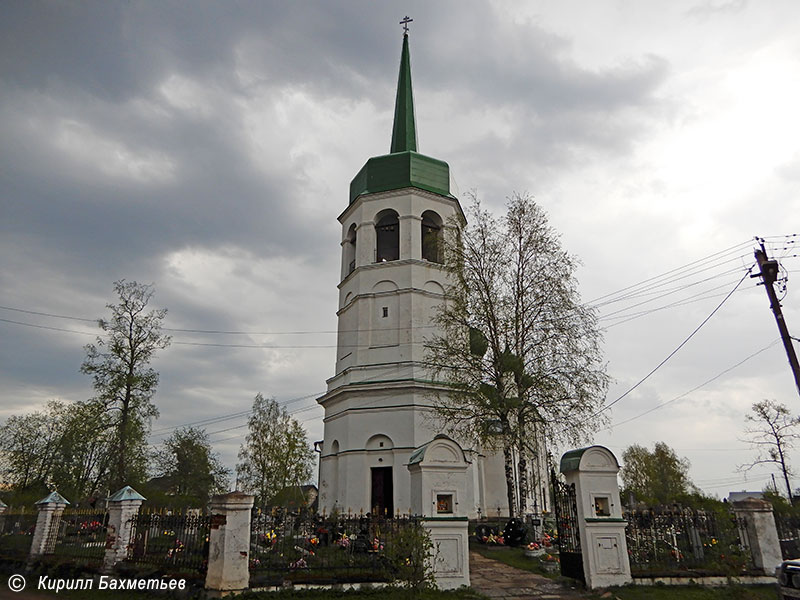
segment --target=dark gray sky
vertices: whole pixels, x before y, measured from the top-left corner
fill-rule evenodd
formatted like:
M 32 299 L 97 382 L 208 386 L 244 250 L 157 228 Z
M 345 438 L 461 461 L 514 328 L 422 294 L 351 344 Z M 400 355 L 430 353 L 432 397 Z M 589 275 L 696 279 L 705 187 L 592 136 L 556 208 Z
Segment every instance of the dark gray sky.
M 172 332 L 174 342 L 153 364 L 161 373 L 155 443 L 174 426 L 248 410 L 257 391 L 288 403 L 314 439 L 321 438 L 321 411 L 313 401 L 333 373 L 340 230 L 336 218 L 347 204 L 349 182 L 368 157 L 388 152 L 403 16 L 410 14 L 412 66 L 421 152 L 448 161 L 461 192 L 475 189 L 488 207 L 501 212 L 507 194 L 528 191 L 546 208 L 567 249 L 584 261 L 578 274 L 584 299 L 591 301 L 668 272 L 658 288 L 635 288 L 637 297 L 597 304 L 606 333 L 612 401 L 658 364 L 711 312 L 752 264 L 753 235 L 765 236 L 790 278 L 783 305 L 790 328 L 800 332 L 800 312 L 791 274 L 800 266 L 794 250 L 800 209 L 800 79 L 799 5 L 791 0 L 766 4 L 717 0 L 652 3 L 606 2 L 302 2 L 5 2 L 0 13 L 0 320 L 0 418 L 36 409 L 49 399 L 80 400 L 91 396 L 90 380 L 78 372 L 94 325 L 113 298 L 112 283 L 121 278 L 156 284 L 155 305 L 168 308 L 168 328 L 248 332 L 244 335 Z M 698 334 L 648 381 L 612 408 L 611 422 L 620 424 L 595 438 L 619 454 L 630 443 L 666 442 L 691 460 L 694 481 L 711 494 L 763 486 L 770 472 L 735 473 L 753 452 L 740 440 L 749 405 L 764 398 L 800 404 L 775 328 L 764 292 L 748 279 Z M 206 425 L 216 447 L 231 466 L 245 430 L 242 417 Z M 623 423 L 706 382 L 769 345 L 767 349 L 702 388 L 630 423 Z

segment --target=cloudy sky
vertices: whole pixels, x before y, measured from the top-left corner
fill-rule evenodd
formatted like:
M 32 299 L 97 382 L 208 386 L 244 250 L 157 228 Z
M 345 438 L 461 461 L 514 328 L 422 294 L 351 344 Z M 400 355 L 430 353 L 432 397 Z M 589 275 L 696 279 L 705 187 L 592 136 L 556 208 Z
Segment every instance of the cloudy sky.
M 278 398 L 320 440 L 322 411 L 314 401 L 333 374 L 340 231 L 336 217 L 347 206 L 349 182 L 368 158 L 388 152 L 402 30 L 398 22 L 406 13 L 414 19 L 410 38 L 420 151 L 448 162 L 462 195 L 472 189 L 497 213 L 513 191 L 531 192 L 547 211 L 567 250 L 583 259 L 578 275 L 583 298 L 599 310 L 612 385 L 607 402 L 616 400 L 676 349 L 734 288 L 752 264 L 753 236 L 763 236 L 789 279 L 782 305 L 791 331 L 800 332 L 796 274 L 800 176 L 800 4 L 792 0 L 758 3 L 741 0 L 553 2 L 35 2 L 3 2 L 0 19 L 0 418 L 37 409 L 50 399 L 79 401 L 93 395 L 89 379 L 78 370 L 118 278 L 155 284 L 155 307 L 166 307 L 173 343 L 153 363 L 161 376 L 152 441 L 157 444 L 177 425 L 201 422 L 229 466 L 246 431 L 241 425 L 257 391 Z M 619 454 L 629 445 L 665 441 L 692 462 L 691 477 L 705 491 L 723 496 L 732 489 L 761 489 L 771 471 L 757 468 L 746 477 L 735 469 L 755 454 L 743 440 L 744 418 L 753 402 L 770 397 L 800 412 L 798 397 L 764 290 L 748 278 L 675 356 L 609 410 L 613 427 L 594 438 Z

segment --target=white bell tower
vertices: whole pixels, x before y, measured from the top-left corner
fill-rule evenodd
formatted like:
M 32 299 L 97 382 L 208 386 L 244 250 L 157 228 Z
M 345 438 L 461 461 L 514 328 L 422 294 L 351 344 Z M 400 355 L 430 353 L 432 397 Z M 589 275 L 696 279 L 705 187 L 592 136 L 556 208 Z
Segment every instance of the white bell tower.
M 432 321 L 436 305 L 443 300 L 448 275 L 442 264 L 442 239 L 451 223 L 465 221 L 459 202 L 450 192 L 449 166 L 444 162 L 418 153 L 413 103 L 408 35 L 404 34 L 390 154 L 370 158 L 351 183 L 349 205 L 338 218 L 342 226 L 342 263 L 338 310 L 338 343 L 335 374 L 328 382 L 328 392 L 317 401 L 324 407 L 324 439 L 321 447 L 319 505 L 321 511 L 407 512 L 411 509 L 409 465 L 410 454 L 439 435 L 430 407 L 433 392 L 439 387 L 424 365 L 424 341 L 435 331 Z M 488 470 L 488 459 L 467 448 L 469 490 L 462 508 L 472 517 L 484 506 L 506 506 L 502 462 Z M 483 489 L 495 489 L 499 498 L 485 498 Z

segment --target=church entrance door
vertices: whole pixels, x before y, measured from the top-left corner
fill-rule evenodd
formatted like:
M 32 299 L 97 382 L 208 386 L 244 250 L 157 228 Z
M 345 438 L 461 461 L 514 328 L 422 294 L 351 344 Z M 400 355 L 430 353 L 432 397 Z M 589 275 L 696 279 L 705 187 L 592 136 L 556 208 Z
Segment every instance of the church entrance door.
M 373 514 L 382 515 L 392 515 L 394 510 L 393 501 L 393 486 L 392 467 L 375 467 L 371 469 L 371 505 Z

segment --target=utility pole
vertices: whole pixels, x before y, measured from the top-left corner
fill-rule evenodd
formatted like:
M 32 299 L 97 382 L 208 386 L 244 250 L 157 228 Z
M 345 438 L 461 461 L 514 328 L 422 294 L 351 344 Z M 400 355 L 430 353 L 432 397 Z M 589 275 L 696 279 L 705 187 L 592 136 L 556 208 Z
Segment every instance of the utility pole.
M 759 240 L 760 249 L 756 249 L 754 253 L 761 272 L 750 277 L 761 277 L 770 302 L 787 355 L 794 377 L 798 393 L 800 393 L 800 367 L 787 326 L 782 313 L 780 304 L 773 286 L 778 276 L 779 266 L 776 260 L 768 258 L 763 240 Z

